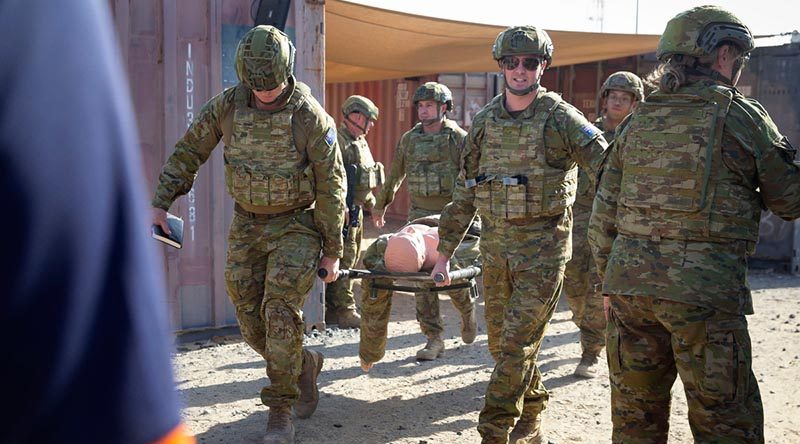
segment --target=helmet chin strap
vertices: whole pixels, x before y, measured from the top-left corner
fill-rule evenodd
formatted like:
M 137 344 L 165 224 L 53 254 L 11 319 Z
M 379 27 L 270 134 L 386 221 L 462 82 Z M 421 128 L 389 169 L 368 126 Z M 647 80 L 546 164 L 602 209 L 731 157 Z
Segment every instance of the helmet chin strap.
M 541 74 L 535 83 L 525 88 L 521 89 L 516 89 L 511 87 L 505 77 L 505 73 L 503 73 L 504 78 L 506 85 L 506 89 L 512 94 L 518 96 L 524 96 L 539 88 L 540 84 L 539 80 L 541 79 Z
M 506 89 L 511 93 L 514 95 L 519 96 L 524 96 L 539 88 L 540 84 L 538 82 L 526 88 L 522 89 L 516 89 L 506 85 Z
M 442 121 L 443 119 L 443 114 L 439 111 L 441 110 L 437 108 L 437 113 L 436 118 L 424 119 L 421 120 L 423 126 L 430 126 Z
M 346 118 L 345 119 L 358 129 L 361 130 L 362 135 L 366 135 L 367 131 L 366 129 L 366 125 L 364 126 L 363 127 L 353 120 L 348 115 L 344 117 Z M 369 119 L 368 118 L 367 121 L 367 125 L 369 121 Z

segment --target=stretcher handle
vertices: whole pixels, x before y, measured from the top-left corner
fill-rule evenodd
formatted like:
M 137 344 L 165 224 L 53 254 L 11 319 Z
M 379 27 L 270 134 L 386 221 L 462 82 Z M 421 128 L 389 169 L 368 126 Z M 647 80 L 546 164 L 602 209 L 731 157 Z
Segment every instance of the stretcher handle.
M 480 275 L 482 271 L 481 267 L 474 266 L 470 266 L 465 268 L 449 272 L 449 276 L 451 281 L 462 279 L 470 279 Z M 445 282 L 445 275 L 442 273 L 438 273 L 434 275 L 434 282 L 439 283 Z
M 354 273 L 353 274 L 354 270 L 348 269 L 340 269 L 338 279 L 343 279 L 348 278 L 352 275 L 358 273 Z M 323 268 L 319 268 L 317 272 L 317 276 L 322 279 L 326 278 L 328 274 L 327 270 Z

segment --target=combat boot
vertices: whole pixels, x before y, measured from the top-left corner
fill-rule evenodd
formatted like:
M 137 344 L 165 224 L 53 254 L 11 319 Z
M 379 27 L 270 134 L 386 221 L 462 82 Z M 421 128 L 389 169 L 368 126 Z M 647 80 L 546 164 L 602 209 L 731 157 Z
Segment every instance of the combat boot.
M 268 416 L 267 430 L 263 440 L 263 444 L 293 444 L 295 433 L 291 417 L 291 408 L 287 406 L 283 407 L 271 407 Z
M 445 349 L 443 341 L 439 335 L 434 335 L 436 336 L 429 337 L 426 345 L 422 350 L 417 351 L 416 356 L 416 360 L 424 361 L 433 360 L 443 355 Z
M 537 412 L 526 411 L 524 409 L 521 416 L 517 421 L 509 436 L 508 444 L 539 444 L 549 442 L 543 438 L 541 431 L 541 415 Z
M 584 351 L 581 358 L 580 362 L 574 371 L 574 375 L 578 377 L 585 378 L 593 378 L 597 376 L 598 366 L 598 355 L 590 352 Z
M 474 304 L 473 304 L 470 310 L 466 315 L 462 313 L 461 330 L 461 334 L 462 340 L 465 344 L 469 344 L 473 343 L 476 337 L 477 331 L 477 323 L 476 308 Z
M 360 315 L 357 313 L 355 308 L 345 308 L 337 310 L 335 318 L 337 324 L 340 329 L 350 329 L 359 328 L 361 319 Z
M 305 419 L 309 417 L 313 414 L 317 407 L 319 399 L 319 393 L 317 385 L 317 378 L 321 370 L 324 360 L 324 356 L 318 352 L 304 349 L 303 354 L 304 356 L 302 370 L 298 384 L 300 391 L 300 396 L 298 401 L 294 407 L 294 411 L 297 417 Z

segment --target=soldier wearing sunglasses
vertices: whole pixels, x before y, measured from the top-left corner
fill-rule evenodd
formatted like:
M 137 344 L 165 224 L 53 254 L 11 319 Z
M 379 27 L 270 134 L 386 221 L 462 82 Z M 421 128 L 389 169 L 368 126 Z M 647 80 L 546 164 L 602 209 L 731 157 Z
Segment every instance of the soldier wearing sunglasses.
M 463 151 L 462 168 L 452 201 L 443 211 L 439 227 L 441 256 L 432 273 L 448 273 L 449 259 L 464 236 L 473 217 L 479 212 L 484 225 L 481 240 L 489 347 L 496 365 L 487 388 L 484 407 L 480 413 L 478 429 L 485 443 L 542 442 L 540 414 L 549 398 L 536 363 L 546 326 L 553 314 L 563 282 L 565 266 L 571 255 L 572 206 L 576 197 L 578 165 L 595 177 L 602 163 L 607 144 L 600 130 L 587 121 L 579 111 L 540 85 L 541 76 L 552 61 L 553 45 L 546 31 L 530 26 L 511 27 L 498 35 L 493 47 L 493 57 L 498 62 L 505 85 L 505 91 L 491 101 L 475 117 Z

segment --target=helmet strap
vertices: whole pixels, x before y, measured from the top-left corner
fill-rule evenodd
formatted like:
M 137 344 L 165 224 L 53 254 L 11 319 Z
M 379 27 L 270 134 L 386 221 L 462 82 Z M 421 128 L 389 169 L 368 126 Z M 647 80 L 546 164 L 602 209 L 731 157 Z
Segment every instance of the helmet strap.
M 441 105 L 437 105 L 437 113 L 436 118 L 426 119 L 422 119 L 421 122 L 424 126 L 430 126 L 443 121 L 444 114 L 442 113 L 441 112 Z
M 349 113 L 345 116 L 345 120 L 346 120 L 354 126 L 360 130 L 362 135 L 366 135 L 367 131 L 367 130 L 366 126 L 367 126 L 369 122 L 368 118 L 365 126 L 361 127 L 363 126 L 360 125 L 355 121 L 349 117 Z
M 506 89 L 511 93 L 514 95 L 519 96 L 524 96 L 539 88 L 540 84 L 538 82 L 526 88 L 522 89 L 516 89 L 506 85 Z

